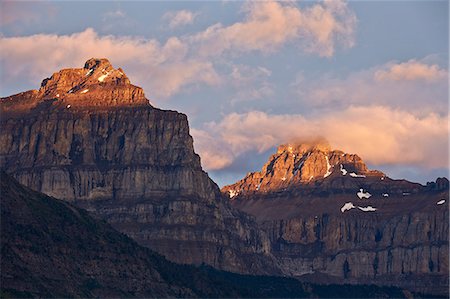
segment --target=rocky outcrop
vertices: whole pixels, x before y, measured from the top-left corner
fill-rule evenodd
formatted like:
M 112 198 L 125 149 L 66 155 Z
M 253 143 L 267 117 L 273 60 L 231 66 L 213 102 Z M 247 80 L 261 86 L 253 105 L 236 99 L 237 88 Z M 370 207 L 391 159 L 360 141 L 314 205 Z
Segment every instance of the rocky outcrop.
M 44 80 L 39 91 L 31 91 L 1 99 L 0 166 L 25 185 L 51 196 L 73 202 L 105 218 L 119 230 L 128 234 L 141 244 L 149 246 L 173 261 L 198 264 L 205 263 L 227 270 L 248 273 L 279 273 L 271 255 L 269 241 L 251 218 L 230 207 L 227 201 L 223 199 L 217 186 L 201 168 L 199 155 L 195 154 L 186 116 L 178 112 L 160 110 L 151 106 L 139 87 L 133 86 L 121 69 L 115 70 L 106 59 L 89 59 L 84 68 L 63 70 Z
M 381 172 L 368 170 L 361 158 L 331 149 L 328 144 L 309 144 L 281 145 L 260 172 L 253 173 L 235 184 L 222 188 L 223 192 L 231 197 L 231 203 L 235 207 L 254 216 L 269 235 L 272 243 L 272 252 L 289 274 L 305 280 L 342 283 L 374 283 L 382 285 L 396 285 L 420 292 L 442 295 L 448 295 L 449 245 L 448 180 L 442 178 L 425 186 L 401 180 L 392 180 Z

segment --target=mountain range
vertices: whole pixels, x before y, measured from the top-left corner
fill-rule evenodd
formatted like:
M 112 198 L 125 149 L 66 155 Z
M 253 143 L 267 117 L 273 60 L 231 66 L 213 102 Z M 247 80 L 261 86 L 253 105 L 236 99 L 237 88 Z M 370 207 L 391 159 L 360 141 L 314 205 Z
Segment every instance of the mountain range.
M 153 107 L 139 87 L 132 85 L 122 69 L 114 69 L 107 59 L 91 58 L 82 68 L 62 70 L 43 80 L 40 88 L 0 99 L 0 167 L 18 181 L 13 183 L 2 174 L 2 178 L 23 194 L 33 191 L 19 187 L 18 183 L 69 203 L 58 203 L 76 214 L 85 209 L 95 218 L 105 220 L 111 225 L 92 231 L 93 235 L 114 231 L 113 243 L 131 242 L 134 248 L 130 254 L 137 268 L 123 269 L 127 278 L 145 263 L 167 263 L 159 254 L 176 263 L 197 265 L 206 264 L 216 269 L 246 274 L 287 276 L 314 283 L 394 285 L 411 291 L 439 295 L 448 295 L 448 179 L 442 178 L 425 186 L 403 180 L 393 180 L 381 172 L 370 170 L 359 156 L 332 149 L 325 140 L 300 141 L 280 146 L 260 172 L 251 173 L 240 181 L 221 190 L 202 169 L 199 155 L 195 154 L 186 115 Z M 194 287 L 177 282 L 174 288 L 166 281 L 157 286 L 136 290 L 138 283 L 118 287 L 124 294 L 170 296 L 243 296 L 242 293 L 200 292 Z M 95 265 L 90 264 L 81 275 L 72 277 L 75 286 L 91 275 L 105 289 L 85 295 L 116 296 L 120 293 L 104 293 L 115 280 L 106 281 Z M 11 203 L 8 233 L 21 221 L 20 206 Z M 55 210 L 44 212 L 54 225 L 65 219 Z M 56 288 L 52 294 L 82 294 L 68 289 L 60 289 L 45 282 L 43 289 Z M 138 281 L 153 280 L 161 270 L 143 271 Z M 36 272 L 41 274 L 37 263 L 35 269 L 13 270 L 19 276 Z M 72 235 L 73 224 L 70 231 L 61 232 L 60 238 L 75 246 L 78 241 L 67 238 L 66 234 Z M 39 238 L 30 238 L 26 246 L 44 246 Z M 136 256 L 144 255 L 145 247 L 157 252 L 137 261 Z M 128 258 L 115 252 L 107 255 L 110 260 Z M 67 248 L 62 250 L 70 260 L 77 254 Z M 61 271 L 55 269 L 54 278 L 64 276 Z M 49 253 L 50 258 L 58 256 L 54 248 Z M 37 204 L 36 209 L 46 211 L 46 207 Z M 75 221 L 85 221 L 86 213 Z M 114 230 L 131 237 L 132 241 Z M 15 240 L 21 239 L 21 235 L 14 235 Z

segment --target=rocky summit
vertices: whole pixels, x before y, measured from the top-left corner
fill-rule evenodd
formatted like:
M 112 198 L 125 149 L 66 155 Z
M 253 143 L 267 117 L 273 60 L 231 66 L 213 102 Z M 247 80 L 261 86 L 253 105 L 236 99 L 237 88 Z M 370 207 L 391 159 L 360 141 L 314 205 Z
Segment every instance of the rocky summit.
M 151 106 L 140 88 L 132 85 L 122 69 L 114 69 L 107 59 L 89 59 L 82 68 L 61 70 L 43 81 L 40 89 L 17 94 L 0 100 L 1 117 L 0 122 L 0 167 L 13 176 L 21 183 L 33 189 L 57 198 L 72 202 L 105 219 L 117 229 L 132 237 L 142 245 L 152 248 L 169 259 L 182 263 L 209 264 L 221 269 L 244 273 L 281 273 L 272 257 L 268 239 L 251 217 L 233 208 L 223 198 L 218 187 L 201 168 L 199 155 L 195 154 L 186 115 L 173 111 L 160 110 Z
M 227 193 L 231 199 L 236 199 L 238 195 L 242 197 L 253 193 L 257 194 L 281 192 L 287 192 L 309 194 L 326 192 L 330 194 L 348 192 L 352 192 L 361 188 L 366 189 L 376 190 L 380 197 L 384 193 L 400 194 L 405 192 L 414 193 L 421 189 L 421 185 L 402 180 L 394 181 L 378 170 L 370 170 L 357 154 L 349 154 L 339 150 L 332 150 L 328 142 L 322 139 L 298 143 L 283 144 L 279 146 L 276 153 L 271 156 L 260 172 L 253 172 L 234 184 L 223 187 L 221 191 Z
M 449 223 L 448 201 L 449 197 L 449 181 L 444 177 L 425 186 L 403 180 L 393 180 L 381 172 L 370 170 L 359 156 L 332 149 L 328 143 L 321 140 L 307 143 L 294 143 L 279 146 L 276 154 L 271 156 L 260 172 L 251 173 L 236 183 L 223 188 L 222 192 L 229 197 L 233 206 L 254 216 L 271 239 L 272 252 L 290 275 L 306 280 L 327 282 L 370 283 L 401 286 L 416 291 L 448 296 L 449 247 L 448 243 Z

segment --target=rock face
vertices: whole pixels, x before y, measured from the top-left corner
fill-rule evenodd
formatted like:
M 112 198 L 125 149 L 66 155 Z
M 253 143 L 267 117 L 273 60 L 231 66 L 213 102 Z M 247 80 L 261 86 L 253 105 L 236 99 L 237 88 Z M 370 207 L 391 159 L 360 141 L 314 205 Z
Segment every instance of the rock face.
M 401 180 L 392 180 L 379 171 L 369 171 L 360 157 L 329 149 L 329 145 L 322 143 L 281 145 L 275 155 L 271 156 L 261 172 L 251 173 L 235 184 L 225 187 L 221 190 L 230 197 L 233 205 L 241 210 L 253 215 L 269 235 L 272 243 L 272 252 L 290 275 L 306 280 L 345 283 L 374 283 L 382 285 L 398 285 L 412 290 L 439 295 L 448 295 L 448 275 L 449 251 L 448 242 L 449 224 L 448 201 L 448 180 L 442 178 L 425 186 Z
M 230 207 L 227 201 L 223 199 L 217 186 L 201 168 L 199 155 L 195 154 L 186 116 L 174 111 L 164 111 L 152 107 L 139 87 L 133 86 L 121 69 L 115 70 L 106 59 L 89 59 L 83 68 L 63 70 L 44 80 L 39 91 L 30 91 L 1 99 L 0 166 L 15 177 L 20 183 L 51 196 L 73 202 L 107 219 L 114 227 L 131 236 L 141 244 L 150 247 L 174 261 L 185 263 L 206 263 L 222 269 L 247 273 L 278 273 L 270 253 L 269 240 L 250 217 Z
M 1 199 L 1 255 L 0 292 L 4 298 L 42 297 L 49 298 L 88 297 L 163 298 L 167 297 L 234 298 L 248 297 L 255 298 L 275 297 L 284 298 L 328 297 L 337 294 L 343 297 L 356 296 L 405 298 L 404 292 L 397 288 L 379 288 L 372 286 L 360 286 L 343 288 L 335 285 L 327 286 L 307 284 L 288 278 L 264 276 L 246 276 L 217 270 L 204 266 L 198 268 L 190 265 L 178 265 L 170 262 L 147 248 L 142 247 L 104 222 L 91 218 L 85 210 L 79 209 L 70 204 L 31 190 L 21 185 L 2 171 L 0 175 Z
M 236 183 L 222 188 L 222 192 L 228 193 L 230 198 L 234 198 L 239 194 L 243 196 L 255 193 L 257 194 L 290 191 L 288 192 L 308 194 L 315 192 L 332 192 L 336 193 L 351 192 L 369 184 L 372 191 L 373 190 L 397 193 L 410 192 L 417 192 L 424 187 L 419 184 L 415 184 L 404 181 L 394 181 L 390 179 L 382 172 L 369 169 L 358 155 L 345 153 L 339 150 L 332 150 L 328 142 L 319 139 L 302 143 L 285 144 L 278 147 L 277 153 L 271 156 L 260 172 L 249 173 L 246 177 Z

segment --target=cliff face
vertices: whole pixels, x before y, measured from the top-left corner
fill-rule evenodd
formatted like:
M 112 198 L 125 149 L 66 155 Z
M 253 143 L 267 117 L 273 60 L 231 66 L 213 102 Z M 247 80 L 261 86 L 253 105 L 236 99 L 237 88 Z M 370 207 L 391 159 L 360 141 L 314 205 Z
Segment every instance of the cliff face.
M 164 298 L 169 297 L 231 298 L 244 297 L 256 298 L 275 297 L 283 298 L 328 297 L 338 291 L 342 297 L 355 296 L 405 298 L 404 292 L 397 288 L 379 288 L 372 286 L 361 286 L 343 288 L 339 286 L 326 286 L 307 284 L 289 278 L 262 276 L 248 276 L 220 271 L 204 266 L 199 268 L 187 265 L 178 265 L 170 262 L 147 248 L 142 247 L 104 222 L 94 219 L 85 211 L 67 203 L 28 189 L 1 171 L 0 175 L 1 199 L 1 255 L 0 292 L 4 298 L 41 297 L 49 298 L 56 297 L 100 297 L 104 298 L 121 297 L 131 298 L 154 297 Z
M 448 243 L 449 224 L 448 201 L 449 195 L 447 178 L 439 178 L 436 183 L 430 183 L 426 186 L 401 180 L 392 180 L 381 172 L 368 170 L 363 161 L 357 156 L 330 149 L 328 145 L 318 144 L 281 145 L 277 153 L 271 157 L 261 172 L 253 173 L 235 184 L 225 187 L 221 190 L 230 197 L 233 206 L 254 216 L 269 235 L 272 243 L 272 252 L 290 275 L 313 281 L 348 283 L 374 283 L 384 285 L 396 285 L 421 292 L 448 295 L 449 248 Z M 313 176 L 311 180 L 305 178 Z
M 31 91 L 1 99 L 0 166 L 25 185 L 49 195 L 73 202 L 105 218 L 117 228 L 131 236 L 141 244 L 151 247 L 172 260 L 185 263 L 207 263 L 223 269 L 241 272 L 266 273 L 275 269 L 269 253 L 269 241 L 252 219 L 233 209 L 222 198 L 218 188 L 201 168 L 199 156 L 195 154 L 186 116 L 174 111 L 165 111 L 153 108 L 145 98 L 141 89 L 132 85 L 121 69 L 115 70 L 106 59 L 92 59 L 87 61 L 84 68 L 63 70 L 44 80 L 39 91 Z

